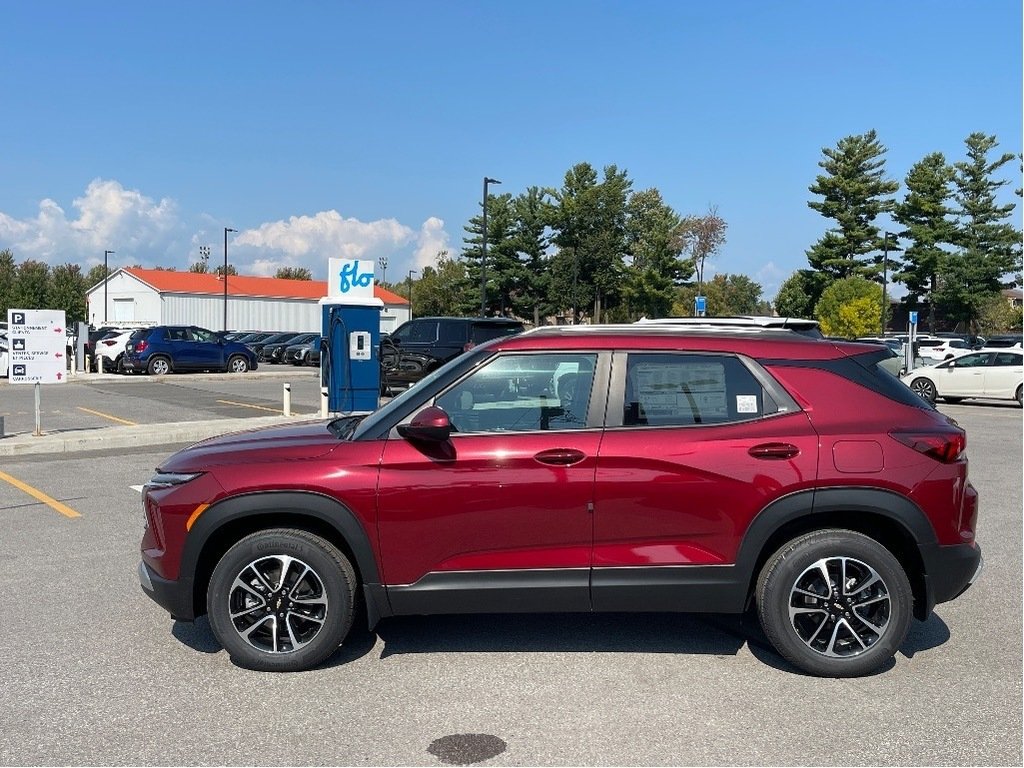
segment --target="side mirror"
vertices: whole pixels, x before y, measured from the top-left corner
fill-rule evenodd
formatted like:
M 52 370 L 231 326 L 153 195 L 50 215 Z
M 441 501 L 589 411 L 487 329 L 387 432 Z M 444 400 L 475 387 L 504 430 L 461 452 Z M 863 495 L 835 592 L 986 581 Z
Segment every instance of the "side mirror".
M 442 409 L 436 406 L 428 406 L 415 415 L 409 424 L 397 426 L 399 434 L 406 439 L 419 440 L 429 442 L 444 442 L 449 439 L 451 431 L 451 425 L 448 414 Z

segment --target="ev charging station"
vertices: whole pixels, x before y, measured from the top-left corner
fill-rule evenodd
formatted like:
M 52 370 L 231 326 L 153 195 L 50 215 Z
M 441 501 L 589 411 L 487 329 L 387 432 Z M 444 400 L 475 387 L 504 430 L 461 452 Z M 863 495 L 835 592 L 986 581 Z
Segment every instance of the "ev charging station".
M 917 341 L 918 311 L 909 311 L 907 342 L 904 348 L 904 370 L 910 373 L 914 368 L 915 364 Z
M 378 407 L 380 390 L 380 363 L 379 359 L 380 319 L 383 302 L 374 296 L 374 262 L 369 260 L 333 259 L 329 261 L 328 296 L 320 300 L 322 320 L 321 387 L 326 391 L 328 410 L 333 413 L 370 413 Z

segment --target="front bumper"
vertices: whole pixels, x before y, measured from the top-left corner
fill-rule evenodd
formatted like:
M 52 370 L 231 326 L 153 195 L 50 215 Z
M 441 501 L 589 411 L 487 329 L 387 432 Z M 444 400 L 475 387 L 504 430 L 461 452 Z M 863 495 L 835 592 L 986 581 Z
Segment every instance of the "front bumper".
M 145 594 L 170 613 L 172 618 L 176 620 L 193 621 L 195 617 L 192 579 L 183 578 L 175 581 L 164 579 L 156 574 L 144 561 L 140 561 L 138 568 L 138 575 L 141 586 Z

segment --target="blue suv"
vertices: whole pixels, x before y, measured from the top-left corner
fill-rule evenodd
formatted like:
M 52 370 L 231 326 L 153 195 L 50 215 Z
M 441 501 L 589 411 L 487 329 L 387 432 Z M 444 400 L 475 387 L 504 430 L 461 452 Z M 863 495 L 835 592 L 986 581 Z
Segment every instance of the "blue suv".
M 255 353 L 243 344 L 227 341 L 220 334 L 194 326 L 156 326 L 133 334 L 127 344 L 123 359 L 125 372 L 146 372 L 152 375 L 161 375 L 178 371 L 188 371 L 216 370 L 238 373 L 256 369 L 258 365 Z

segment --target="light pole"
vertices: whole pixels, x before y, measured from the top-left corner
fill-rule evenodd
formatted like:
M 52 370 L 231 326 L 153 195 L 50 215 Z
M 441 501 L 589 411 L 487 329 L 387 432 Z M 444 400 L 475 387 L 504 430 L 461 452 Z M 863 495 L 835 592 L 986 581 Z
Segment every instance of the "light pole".
M 890 233 L 883 231 L 883 288 L 881 314 L 880 324 L 881 328 L 881 336 L 884 337 L 886 324 L 887 304 L 887 273 L 888 251 L 888 244 Z
M 116 252 L 112 250 L 105 250 L 104 254 L 104 323 L 105 326 L 108 320 L 107 316 L 108 308 L 108 285 L 109 279 L 108 256 Z
M 486 269 L 487 247 L 487 210 L 488 188 L 488 184 L 502 184 L 499 180 L 491 178 L 485 176 L 483 180 L 483 198 L 482 203 L 483 217 L 482 240 L 481 275 L 481 308 L 480 317 L 486 316 Z
M 232 228 L 224 227 L 224 268 L 223 272 L 224 286 L 224 313 L 223 329 L 226 333 L 228 329 L 228 237 L 228 233 L 238 232 Z
M 412 276 L 417 270 L 411 269 L 408 271 L 407 282 L 408 293 L 409 309 L 409 319 L 411 320 L 413 317 L 412 283 Z
M 200 255 L 200 260 L 203 265 L 203 272 L 207 272 L 207 266 L 209 261 L 211 250 L 210 246 L 204 245 L 199 247 Z
M 379 256 L 379 264 L 382 270 L 381 275 L 381 284 L 386 283 L 386 271 L 388 264 L 388 260 L 387 256 Z

